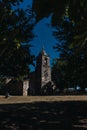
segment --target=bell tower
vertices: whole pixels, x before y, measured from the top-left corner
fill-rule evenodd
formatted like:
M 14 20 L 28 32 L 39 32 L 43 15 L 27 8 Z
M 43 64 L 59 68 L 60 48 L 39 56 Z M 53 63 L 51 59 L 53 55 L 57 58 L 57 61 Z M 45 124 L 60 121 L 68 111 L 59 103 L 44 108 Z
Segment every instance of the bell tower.
M 50 62 L 50 58 L 45 51 L 43 47 L 37 58 L 36 65 L 36 71 L 35 69 L 36 77 L 36 84 L 37 88 L 36 86 L 37 92 L 37 93 L 41 93 L 41 89 L 45 88 L 43 87 L 47 85 L 45 84 L 48 84 L 50 81 L 51 83 L 51 73 Z

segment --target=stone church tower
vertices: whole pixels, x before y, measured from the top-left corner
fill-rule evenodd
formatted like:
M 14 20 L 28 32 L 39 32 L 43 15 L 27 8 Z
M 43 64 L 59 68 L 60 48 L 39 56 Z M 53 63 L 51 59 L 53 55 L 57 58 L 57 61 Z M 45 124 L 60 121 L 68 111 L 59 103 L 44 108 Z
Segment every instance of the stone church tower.
M 51 72 L 50 63 L 50 59 L 46 52 L 45 53 L 44 47 L 39 54 L 37 58 L 36 65 L 35 73 L 36 81 L 36 92 L 37 94 L 41 94 L 41 92 L 47 84 L 51 82 Z

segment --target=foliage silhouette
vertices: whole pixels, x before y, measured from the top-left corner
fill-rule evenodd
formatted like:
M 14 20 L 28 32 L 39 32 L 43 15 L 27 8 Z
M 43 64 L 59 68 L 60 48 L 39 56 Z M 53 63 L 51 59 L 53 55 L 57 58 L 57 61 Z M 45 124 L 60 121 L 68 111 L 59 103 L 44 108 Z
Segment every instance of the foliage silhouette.
M 75 87 L 78 85 L 80 86 L 83 91 L 86 88 L 87 84 L 87 71 L 86 73 L 87 65 L 87 43 L 87 4 L 87 0 L 71 0 L 73 1 L 67 0 L 62 0 L 64 1 L 56 0 L 41 0 L 43 1 L 38 0 L 34 0 L 33 7 L 36 13 L 36 16 L 37 22 L 43 18 L 49 16 L 51 13 L 52 15 L 52 26 L 56 28 L 55 37 L 57 38 L 58 42 L 57 46 L 56 47 L 57 51 L 61 53 L 60 59 L 56 62 L 56 66 L 54 63 L 54 67 L 57 66 L 55 69 L 54 76 L 56 72 L 59 71 L 64 75 L 60 76 L 58 74 L 54 77 L 54 81 L 55 79 L 56 76 L 57 78 L 56 80 L 61 77 L 62 77 L 63 84 L 66 80 L 65 86 L 69 87 L 71 86 Z M 68 22 L 65 21 L 65 17 L 68 21 Z M 64 45 L 63 41 L 64 43 L 66 39 L 66 43 Z M 58 67 L 58 63 L 61 62 L 59 66 Z M 58 81 L 55 81 L 58 84 L 59 84 Z M 61 80 L 59 81 L 60 83 L 61 81 Z M 59 68 L 60 70 L 57 69 Z M 60 43 L 59 41 L 60 39 Z M 60 69 L 59 67 L 60 65 Z
M 9 76 L 9 75 L 12 76 L 20 77 L 21 76 L 28 75 L 29 69 L 29 65 L 34 63 L 33 62 L 34 56 L 32 55 L 30 50 L 31 46 L 32 45 L 28 45 L 22 43 L 28 43 L 34 36 L 32 32 L 32 31 L 34 24 L 34 17 L 32 9 L 30 8 L 24 10 L 20 8 L 19 7 L 21 1 L 22 3 L 22 0 L 17 0 L 9 1 L 3 0 L 1 1 L 0 2 L 0 37 L 0 75 Z

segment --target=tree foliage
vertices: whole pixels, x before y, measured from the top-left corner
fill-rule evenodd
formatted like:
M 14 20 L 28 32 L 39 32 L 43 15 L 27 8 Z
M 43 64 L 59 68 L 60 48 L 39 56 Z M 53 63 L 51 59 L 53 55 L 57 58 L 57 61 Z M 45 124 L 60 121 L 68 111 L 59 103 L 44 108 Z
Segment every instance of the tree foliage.
M 78 85 L 83 88 L 87 87 L 87 71 L 86 73 L 87 65 L 87 60 L 86 62 L 87 54 L 87 12 L 87 0 L 62 0 L 64 1 L 56 0 L 41 0 L 43 1 L 38 0 L 34 0 L 34 5 L 33 7 L 36 12 L 37 20 L 37 21 L 43 18 L 44 17 L 46 17 L 52 13 L 52 24 L 56 29 L 56 31 L 52 34 L 57 38 L 58 42 L 56 45 L 54 45 L 58 52 L 59 52 L 60 56 L 53 65 L 53 78 L 56 83 L 61 85 L 61 82 L 68 86 L 68 87 L 72 86 L 74 87 Z
M 75 46 L 78 41 L 81 46 L 84 40 L 86 40 L 87 32 L 87 14 L 86 16 L 87 12 L 87 0 L 62 0 L 64 1 L 58 0 L 41 0 L 43 1 L 38 0 L 34 0 L 33 4 L 33 8 L 36 13 L 36 17 L 37 21 L 43 18 L 48 16 L 52 13 L 53 14 L 52 17 L 52 24 L 53 26 L 57 26 L 61 24 L 60 23 L 64 20 L 64 17 L 65 15 L 69 17 L 70 21 L 72 21 L 75 26 L 75 37 L 76 35 L 74 43 Z M 76 44 L 75 42 L 76 40 Z
M 64 25 L 61 30 L 63 30 L 64 31 L 59 31 L 58 28 L 54 35 L 57 37 L 60 42 L 57 44 L 55 48 L 60 52 L 60 58 L 62 58 L 62 61 L 60 62 L 67 62 L 67 67 L 66 65 L 65 68 L 63 64 L 62 68 L 63 66 L 64 68 L 65 76 L 64 78 L 67 82 L 67 86 L 70 87 L 76 87 L 78 84 L 83 90 L 87 85 L 87 72 L 85 72 L 87 64 L 86 57 L 87 59 L 87 40 L 86 42 L 87 35 L 85 25 L 86 27 L 86 23 L 85 23 L 87 19 L 86 18 L 83 10 L 83 14 L 81 8 L 82 10 L 80 3 L 78 8 L 78 6 L 74 8 L 75 7 L 72 7 L 73 3 L 72 3 L 70 8 L 73 10 L 70 13 L 69 11 L 70 15 L 69 19 L 72 20 L 73 18 L 74 22 L 73 24 L 73 21 L 68 21 L 68 27 L 64 21 L 63 20 Z M 69 26 L 71 22 L 73 26 L 70 29 Z M 73 9 L 73 8 L 75 9 L 76 13 L 76 15 Z M 81 11 L 80 12 L 79 15 L 77 10 Z M 87 6 L 87 5 L 85 2 L 86 6 Z M 70 12 L 70 9 L 69 10 Z
M 29 65 L 32 64 L 33 64 L 33 60 L 34 56 L 32 55 L 31 54 L 30 47 L 32 46 L 24 44 L 22 43 L 27 43 L 32 39 L 34 35 L 33 35 L 32 31 L 34 24 L 34 17 L 33 12 L 31 8 L 24 10 L 20 8 L 19 7 L 21 1 L 22 3 L 22 0 L 0 0 L 0 75 L 21 76 L 28 74 L 29 70 Z

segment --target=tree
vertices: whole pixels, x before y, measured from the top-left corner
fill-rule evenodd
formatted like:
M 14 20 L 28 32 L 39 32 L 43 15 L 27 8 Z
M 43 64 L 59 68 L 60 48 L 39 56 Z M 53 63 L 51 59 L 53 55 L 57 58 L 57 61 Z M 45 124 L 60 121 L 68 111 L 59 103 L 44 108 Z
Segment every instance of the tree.
M 80 44 L 77 44 L 81 47 L 86 39 L 87 37 L 87 30 L 86 32 L 87 28 L 86 29 L 87 25 L 87 0 L 62 0 L 64 1 L 58 0 L 41 0 L 43 1 L 38 0 L 34 0 L 33 4 L 33 8 L 36 13 L 36 18 L 37 22 L 41 19 L 48 16 L 52 13 L 53 14 L 52 17 L 52 25 L 56 27 L 57 26 L 59 25 L 60 26 L 61 21 L 65 20 L 64 19 L 65 14 L 66 15 L 69 17 L 70 21 L 72 21 L 75 27 L 74 29 L 75 35 L 73 44 L 74 44 L 75 47 L 78 42 Z
M 61 71 L 65 71 L 64 72 L 66 76 L 62 78 L 64 78 L 67 82 L 69 87 L 70 85 L 74 86 L 78 85 L 84 88 L 87 86 L 87 74 L 86 70 L 87 62 L 86 60 L 87 56 L 87 18 L 87 0 L 66 0 L 62 1 L 54 0 L 41 0 L 43 1 L 38 0 L 34 0 L 34 5 L 33 7 L 36 12 L 37 20 L 37 21 L 51 14 L 52 12 L 52 24 L 57 30 L 55 33 L 56 38 L 58 39 L 58 43 L 56 47 L 56 48 L 60 53 L 60 58 L 54 65 L 55 70 L 54 68 L 53 72 L 54 70 L 55 74 L 58 70 L 57 65 L 59 62 L 59 60 L 61 60 Z M 69 19 L 69 22 L 67 22 L 67 19 Z M 56 74 L 57 76 L 58 78 L 58 74 Z M 59 41 L 60 39 L 60 43 Z M 63 63 L 65 64 L 62 64 Z M 56 65 L 56 68 L 55 67 Z
M 87 14 L 86 16 L 87 12 L 87 0 L 71 0 L 73 1 L 67 0 L 62 0 L 64 1 L 58 0 L 41 0 L 43 1 L 38 0 L 34 0 L 33 4 L 33 8 L 36 13 L 36 16 L 37 22 L 44 17 L 46 17 L 50 15 L 51 13 L 53 14 L 52 17 L 52 25 L 55 26 L 60 25 L 61 21 L 63 20 L 65 15 L 67 15 L 69 17 L 70 21 L 72 21 L 75 27 L 74 29 L 75 35 L 74 39 L 75 39 L 74 43 L 73 43 L 75 47 L 78 42 L 79 42 L 78 46 L 84 45 L 84 41 L 86 40 L 87 36 Z
M 66 66 L 66 62 L 63 62 L 62 59 L 58 58 L 59 59 L 55 59 L 53 60 L 52 69 L 52 79 L 56 85 L 56 89 L 60 89 L 60 91 L 64 91 L 62 90 L 67 87 L 67 81 L 65 79 L 65 71 L 64 70 Z
M 87 2 L 85 1 L 78 1 L 78 6 L 75 5 L 77 5 L 76 2 L 74 3 L 75 7 L 74 7 L 72 1 L 69 8 L 70 8 L 73 10 L 68 9 L 70 15 L 68 17 L 69 20 L 68 25 L 67 27 L 66 21 L 65 23 L 63 19 L 62 25 L 63 25 L 61 29 L 57 29 L 57 30 L 54 34 L 59 41 L 55 48 L 60 52 L 60 58 L 62 58 L 62 62 L 67 62 L 67 65 L 64 70 L 65 74 L 66 74 L 64 79 L 67 81 L 69 87 L 71 86 L 76 87 L 78 84 L 83 90 L 87 85 L 87 79 L 86 77 L 87 73 L 85 72 L 87 64 L 86 57 L 87 59 L 87 44 L 86 46 L 87 40 L 86 42 L 87 33 L 85 29 L 86 29 L 85 27 L 87 19 L 85 16 L 86 15 L 84 10 L 82 10 L 82 6 L 84 8 L 86 6 L 87 6 Z M 70 24 L 71 22 L 73 26 L 70 26 L 69 26 Z M 73 18 L 74 22 L 71 21 Z M 79 9 L 79 13 L 78 15 L 78 11 Z M 76 12 L 74 12 L 75 9 Z M 72 9 L 74 8 L 74 10 Z M 69 28 L 70 27 L 70 31 Z M 84 4 L 84 7 L 83 6 Z
M 66 87 L 75 86 L 75 82 L 73 78 L 74 71 L 73 64 L 71 66 L 72 58 L 72 54 L 73 56 L 75 49 L 74 51 L 71 45 L 71 44 L 73 40 L 74 27 L 72 22 L 70 21 L 68 17 L 64 17 L 66 18 L 61 22 L 60 26 L 58 26 L 56 27 L 56 31 L 54 31 L 54 35 L 58 41 L 58 42 L 55 46 L 54 44 L 54 49 L 56 49 L 59 53 L 59 57 L 60 58 L 56 59 L 55 65 L 54 63 L 52 69 L 52 73 L 54 73 L 54 77 L 56 72 L 59 72 L 56 75 L 56 79 L 59 84 L 59 85 L 56 86 L 60 86 L 60 89 L 64 89 Z M 53 79 L 55 82 L 55 78 Z
M 18 8 L 17 9 L 17 5 L 19 5 L 22 0 L 12 0 L 14 1 L 8 0 L 1 0 L 0 3 L 0 75 L 8 75 L 18 77 L 26 75 L 30 74 L 29 73 L 29 65 L 32 64 L 33 64 L 34 57 L 31 53 L 30 49 L 31 45 L 27 44 L 25 43 L 27 43 L 32 39 L 34 35 L 33 35 L 32 31 L 34 24 L 34 17 L 33 12 L 31 8 L 29 8 L 25 10 Z

